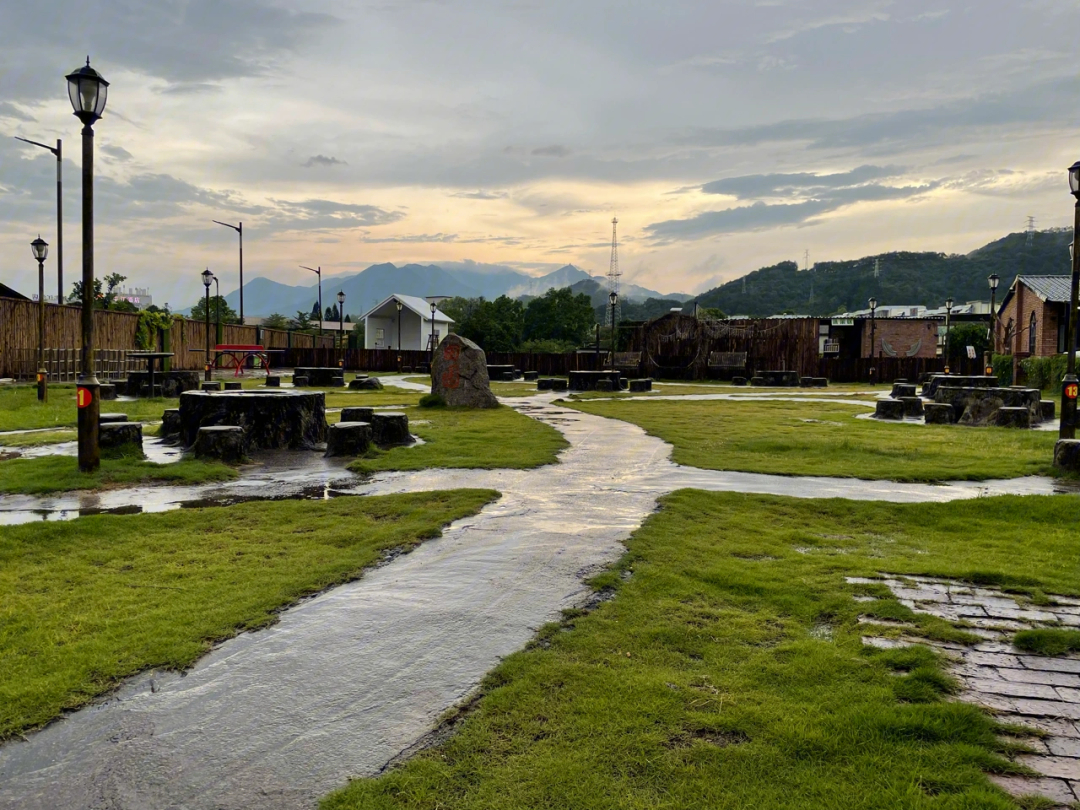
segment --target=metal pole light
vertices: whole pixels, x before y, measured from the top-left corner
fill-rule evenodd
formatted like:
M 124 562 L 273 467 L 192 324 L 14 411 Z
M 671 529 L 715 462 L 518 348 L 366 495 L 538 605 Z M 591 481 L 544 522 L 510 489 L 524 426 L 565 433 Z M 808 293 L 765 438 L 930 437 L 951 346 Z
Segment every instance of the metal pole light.
M 398 372 L 400 373 L 402 369 L 402 362 L 401 327 L 401 323 L 403 304 L 400 300 L 395 299 L 395 303 L 397 312 L 398 342 Z
M 871 297 L 868 302 L 871 312 L 871 340 L 870 355 L 872 359 L 875 356 L 876 348 L 876 310 L 878 303 L 875 297 Z
M 243 253 L 242 230 L 242 222 L 235 226 L 228 223 L 212 220 L 215 223 L 233 229 L 238 233 L 239 239 L 239 315 L 240 325 L 244 324 L 244 308 L 243 293 L 244 289 L 243 278 Z
M 609 300 L 611 308 L 611 370 L 615 371 L 615 346 L 616 326 L 615 322 L 618 297 L 617 293 L 613 291 L 609 294 Z
M 90 66 L 88 56 L 86 65 L 66 76 L 69 97 L 74 113 L 83 124 L 82 135 L 82 338 L 81 373 L 77 390 L 78 422 L 78 467 L 81 472 L 94 472 L 100 467 L 99 432 L 100 403 L 99 398 L 100 384 L 94 371 L 94 244 L 93 221 L 93 123 L 100 119 L 106 105 L 108 82 Z
M 951 326 L 951 312 L 954 302 L 953 298 L 948 298 L 945 303 L 947 311 L 946 320 L 945 358 L 945 369 L 947 374 L 949 369 L 949 357 Z
M 996 353 L 996 292 L 999 282 L 999 276 L 996 274 L 991 274 L 988 278 L 988 282 L 991 292 L 991 304 L 990 304 L 988 341 L 990 348 L 988 355 L 984 362 L 987 376 L 992 372 L 992 366 L 993 354 Z
M 339 312 L 339 341 L 342 353 L 341 366 L 344 367 L 344 352 L 345 348 L 344 343 L 344 330 L 343 326 L 344 312 L 344 304 L 346 296 L 343 291 L 339 291 L 337 297 Z
M 46 149 L 56 157 L 57 164 L 56 173 L 57 199 L 57 236 L 56 247 L 58 296 L 57 305 L 64 305 L 63 276 L 63 234 L 62 199 L 62 139 L 57 139 L 55 147 L 16 136 L 17 140 Z
M 218 276 L 214 275 L 213 279 L 215 287 L 215 343 L 219 342 L 223 342 L 223 332 L 221 316 L 221 302 L 219 282 Z
M 32 252 L 39 265 L 38 350 L 37 393 L 39 402 L 47 402 L 47 371 L 44 364 L 45 325 L 44 267 L 44 262 L 48 254 L 48 245 L 39 235 L 31 244 Z
M 1078 295 L 1080 291 L 1080 160 L 1068 169 L 1070 190 L 1076 199 L 1074 210 L 1074 235 L 1072 256 L 1070 301 L 1066 339 L 1067 359 L 1067 370 L 1063 381 L 1061 415 L 1059 430 L 1059 439 L 1075 439 L 1078 385 L 1075 366 Z
M 438 305 L 434 302 L 430 302 L 431 322 L 430 354 L 429 363 L 433 360 L 435 345 L 434 335 L 435 331 L 435 313 Z
M 303 269 L 306 269 L 317 274 L 318 278 L 318 291 L 319 313 L 319 324 L 318 333 L 321 338 L 323 331 L 322 326 L 324 314 L 322 306 L 321 281 L 321 266 L 317 268 L 312 268 L 305 266 L 299 266 Z
M 201 275 L 205 290 L 205 349 L 206 355 L 205 374 L 204 379 L 208 382 L 212 381 L 211 362 L 210 335 L 210 305 L 209 290 L 214 277 L 207 267 Z

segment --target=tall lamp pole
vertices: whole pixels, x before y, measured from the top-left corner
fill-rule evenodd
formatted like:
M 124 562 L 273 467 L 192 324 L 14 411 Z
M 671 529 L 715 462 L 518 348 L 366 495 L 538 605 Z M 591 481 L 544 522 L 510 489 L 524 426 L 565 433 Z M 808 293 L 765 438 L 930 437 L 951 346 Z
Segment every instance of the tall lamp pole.
M 611 308 L 611 370 L 615 371 L 615 353 L 616 331 L 616 309 L 618 301 L 618 294 L 613 290 L 609 295 L 609 301 Z
M 82 137 L 82 342 L 81 373 L 77 389 L 78 423 L 78 467 L 81 472 L 95 472 L 100 466 L 99 431 L 100 403 L 99 399 L 100 385 L 94 370 L 94 243 L 93 220 L 93 123 L 100 119 L 106 105 L 108 82 L 90 66 L 88 56 L 86 65 L 66 76 L 69 97 L 75 114 L 83 124 Z
M 991 293 L 991 305 L 990 303 L 988 342 L 990 347 L 989 356 L 985 364 L 986 368 L 991 369 L 992 365 L 993 354 L 996 353 L 996 324 L 997 320 L 996 315 L 996 292 L 999 282 L 999 276 L 996 274 L 992 274 L 987 278 Z
M 243 280 L 243 252 L 242 229 L 242 222 L 235 226 L 228 223 L 212 220 L 215 223 L 233 229 L 238 233 L 239 239 L 239 317 L 241 325 L 244 324 L 244 312 L 243 291 L 244 287 Z
M 400 300 L 395 299 L 395 303 L 397 312 L 397 322 L 398 340 L 397 344 L 398 354 L 398 372 L 401 373 L 402 367 L 402 362 L 401 327 L 401 323 L 403 304 Z
M 56 173 L 57 199 L 57 238 L 56 247 L 58 296 L 57 305 L 64 305 L 63 276 L 63 255 L 62 180 L 62 139 L 57 139 L 55 147 L 16 136 L 17 140 L 46 149 L 56 157 L 57 164 Z
M 951 327 L 951 312 L 954 302 L 951 297 L 946 300 L 946 311 L 947 309 L 946 321 L 945 358 L 945 374 L 949 373 L 949 358 Z
M 48 254 L 48 245 L 39 235 L 31 244 L 32 252 L 39 265 L 38 348 L 37 397 L 40 402 L 47 402 L 47 372 L 44 361 L 45 327 L 44 266 L 44 262 Z
M 1078 295 L 1080 291 L 1080 160 L 1069 167 L 1069 178 L 1070 190 L 1076 199 L 1074 210 L 1074 235 L 1072 257 L 1070 302 L 1066 340 L 1067 360 L 1067 368 L 1062 387 L 1062 400 L 1059 439 L 1075 439 L 1078 385 L 1075 366 Z
M 223 332 L 221 316 L 221 302 L 219 282 L 218 276 L 214 275 L 213 279 L 215 287 L 215 343 L 223 342 Z
M 430 346 L 429 365 L 433 360 L 435 345 L 435 314 L 437 307 L 437 303 L 433 301 L 430 303 L 431 319 L 431 327 Z
M 318 278 L 318 292 L 319 314 L 319 328 L 318 332 L 321 337 L 323 332 L 322 326 L 324 313 L 322 305 L 321 280 L 321 265 L 317 268 L 312 268 L 305 266 L 300 266 L 302 269 L 306 269 L 317 274 Z
M 341 350 L 341 367 L 344 368 L 345 348 L 343 321 L 344 317 L 344 304 L 346 297 L 343 291 L 339 291 L 337 297 L 339 313 L 339 342 Z
M 214 277 L 207 267 L 201 275 L 205 290 L 205 346 L 206 358 L 204 379 L 208 382 L 212 381 L 210 338 L 210 303 L 209 290 Z

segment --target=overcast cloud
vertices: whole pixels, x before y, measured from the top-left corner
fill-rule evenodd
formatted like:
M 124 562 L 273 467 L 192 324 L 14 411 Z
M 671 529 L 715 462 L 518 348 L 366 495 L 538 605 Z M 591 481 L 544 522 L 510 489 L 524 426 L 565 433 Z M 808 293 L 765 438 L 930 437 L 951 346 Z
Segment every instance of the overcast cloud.
M 1029 214 L 1046 228 L 1072 222 L 1063 169 L 1080 156 L 1080 63 L 1074 43 L 1080 5 L 1066 0 L 956 2 L 952 0 L 711 0 L 644 3 L 480 0 L 434 2 L 237 0 L 45 0 L 0 5 L 0 281 L 29 290 L 35 275 L 27 244 L 39 231 L 50 241 L 55 228 L 53 156 L 9 136 L 65 142 L 66 277 L 73 278 L 79 263 L 79 128 L 67 102 L 63 75 L 90 59 L 112 84 L 105 117 L 96 127 L 98 268 L 120 272 L 178 306 L 198 292 L 197 272 L 209 264 L 231 290 L 236 240 L 210 219 L 244 220 L 246 271 L 297 284 L 300 263 L 345 271 L 379 261 L 474 262 L 539 271 L 570 261 L 594 272 L 606 268 L 611 216 L 620 217 L 621 263 L 628 280 L 654 289 L 693 291 L 809 251 L 817 259 L 842 259 L 893 249 L 965 251 L 1024 225 Z

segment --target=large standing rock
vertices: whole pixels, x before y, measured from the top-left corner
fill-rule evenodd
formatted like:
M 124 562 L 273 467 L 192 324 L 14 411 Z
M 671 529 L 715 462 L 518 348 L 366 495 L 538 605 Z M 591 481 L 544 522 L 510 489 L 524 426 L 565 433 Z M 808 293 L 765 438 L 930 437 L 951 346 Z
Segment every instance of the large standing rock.
M 349 390 L 382 390 L 383 386 L 380 380 L 375 377 L 357 377 L 348 383 Z
M 329 457 L 340 456 L 358 456 L 368 451 L 372 438 L 372 425 L 366 422 L 360 422 L 346 421 L 329 426 L 327 437 L 327 446 L 325 455 Z
M 485 353 L 477 344 L 456 334 L 448 334 L 434 352 L 431 394 L 442 396 L 450 407 L 493 408 L 498 406 L 498 400 L 491 391 Z
M 360 422 L 371 423 L 374 411 L 372 407 L 344 407 L 341 412 L 340 419 L 341 422 Z
M 246 455 L 246 443 L 244 430 L 240 427 L 234 426 L 219 425 L 199 428 L 194 444 L 194 453 L 197 458 L 207 458 L 220 460 L 226 462 L 237 463 L 243 461 Z
M 325 441 L 326 430 L 325 409 L 325 394 L 321 391 L 253 389 L 234 392 L 214 392 L 192 391 L 185 392 L 180 396 L 181 439 L 184 446 L 189 447 L 194 444 L 200 428 L 210 426 L 236 426 L 244 429 L 246 449 L 311 449 Z
M 377 413 L 372 416 L 371 426 L 372 430 L 372 441 L 381 447 L 413 443 L 415 441 L 409 431 L 407 414 L 402 413 Z

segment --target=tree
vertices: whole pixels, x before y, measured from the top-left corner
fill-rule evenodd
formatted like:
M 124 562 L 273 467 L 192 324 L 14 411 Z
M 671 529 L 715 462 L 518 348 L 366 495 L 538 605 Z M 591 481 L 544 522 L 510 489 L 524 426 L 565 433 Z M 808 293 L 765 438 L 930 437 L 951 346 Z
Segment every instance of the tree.
M 948 360 L 953 363 L 957 361 L 968 357 L 967 346 L 971 346 L 975 349 L 976 357 L 981 359 L 984 352 L 988 350 L 989 346 L 986 323 L 970 322 L 962 322 L 952 325 L 949 330 L 948 349 Z
M 552 340 L 579 347 L 596 324 L 596 317 L 589 296 L 583 293 L 576 294 L 569 287 L 558 289 L 550 289 L 542 296 L 530 300 L 524 310 L 523 327 L 523 336 L 525 340 L 535 341 Z
M 314 303 L 309 316 L 310 320 L 317 321 L 321 321 L 321 316 L 319 304 L 318 299 Z
M 127 277 L 117 273 L 110 273 L 103 278 L 94 278 L 94 290 L 95 308 L 134 312 L 139 311 L 135 305 L 119 298 L 117 289 Z M 82 303 L 82 280 L 73 283 L 72 290 L 68 298 L 68 303 Z
M 287 317 L 279 313 L 274 313 L 263 319 L 263 327 L 274 329 L 288 329 L 290 324 Z
M 224 297 L 218 296 L 210 296 L 209 300 L 210 308 L 210 319 L 212 323 L 217 323 L 220 309 L 220 319 L 222 324 L 239 323 L 239 316 L 227 303 Z M 192 307 L 190 318 L 197 321 L 203 321 L 206 317 L 206 299 L 202 298 Z
M 298 311 L 296 316 L 290 323 L 290 330 L 301 332 L 313 332 L 311 315 L 303 311 Z
M 337 304 L 334 304 L 333 307 L 326 308 L 325 312 L 325 316 L 324 320 L 333 322 L 339 320 L 339 313 L 338 309 Z

